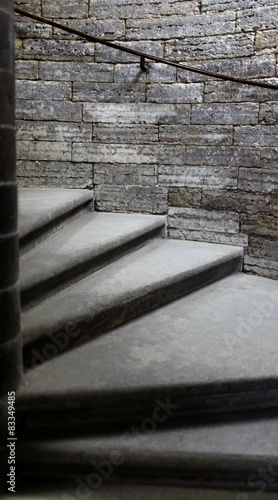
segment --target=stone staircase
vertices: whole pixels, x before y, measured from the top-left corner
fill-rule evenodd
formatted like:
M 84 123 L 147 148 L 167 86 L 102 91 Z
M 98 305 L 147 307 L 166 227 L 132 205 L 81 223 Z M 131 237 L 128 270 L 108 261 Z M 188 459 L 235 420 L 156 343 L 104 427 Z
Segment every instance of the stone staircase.
M 20 231 L 23 349 L 25 376 L 16 398 L 18 427 L 17 460 L 20 488 L 35 487 L 39 498 L 79 499 L 83 498 L 110 499 L 141 498 L 224 499 L 246 500 L 254 498 L 278 498 L 278 365 L 277 360 L 278 282 L 241 273 L 243 250 L 238 247 L 166 239 L 166 218 L 153 215 L 96 213 L 92 209 L 92 193 L 86 190 L 22 189 L 19 194 L 19 227 Z M 34 498 L 30 491 L 25 498 Z

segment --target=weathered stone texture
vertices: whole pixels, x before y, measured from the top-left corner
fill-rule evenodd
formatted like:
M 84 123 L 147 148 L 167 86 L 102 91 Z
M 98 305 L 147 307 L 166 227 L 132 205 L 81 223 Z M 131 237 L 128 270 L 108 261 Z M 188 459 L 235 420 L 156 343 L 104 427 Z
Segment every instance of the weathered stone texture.
M 114 124 L 96 124 L 93 128 L 93 139 L 95 142 L 114 143 L 142 143 L 146 144 L 155 142 L 154 143 L 158 142 L 158 127 L 156 126 L 140 124 L 125 124 L 121 125 L 119 124 L 115 126 Z
M 202 166 L 201 168 L 188 166 L 181 167 L 171 166 L 161 166 L 159 169 L 159 184 L 168 185 L 194 187 L 209 187 L 214 188 L 214 187 L 230 189 L 235 189 L 237 185 L 238 172 L 237 168 L 211 167 Z
M 57 0 L 42 0 L 42 12 L 43 16 L 50 18 L 87 18 L 89 6 L 88 7 L 89 0 L 59 0 L 57 3 Z
M 246 57 L 254 55 L 254 34 L 240 34 L 224 35 L 220 37 L 213 36 L 199 37 L 201 38 L 195 37 L 190 38 L 185 36 L 181 39 L 166 41 L 165 46 L 165 56 L 166 58 L 177 62 L 198 60 L 216 59 L 223 58 Z
M 99 19 L 104 19 L 111 15 L 116 18 L 144 18 L 148 16 L 153 16 L 158 17 L 166 15 L 170 15 L 179 14 L 184 16 L 186 14 L 199 13 L 199 1 L 195 0 L 186 1 L 165 0 L 162 2 L 153 2 L 150 0 L 136 0 L 131 2 L 119 0 L 90 0 L 90 14 Z
M 192 83 L 186 84 L 180 83 L 172 84 L 151 84 L 148 89 L 147 96 L 149 102 L 164 103 L 198 103 L 203 102 L 203 84 Z
M 92 165 L 89 163 L 78 163 L 59 161 L 18 161 L 17 167 L 18 171 L 18 185 L 21 187 L 56 187 L 79 188 L 83 188 L 92 187 L 93 175 Z
M 236 15 L 233 11 L 222 14 L 207 14 L 190 16 L 170 16 L 164 17 L 160 16 L 156 18 L 146 18 L 136 19 L 128 18 L 126 24 L 126 35 L 128 39 L 163 39 L 176 38 L 193 37 L 225 34 L 234 32 Z
M 240 168 L 239 171 L 238 188 L 247 191 L 262 193 L 278 193 L 278 170 L 276 171 L 261 169 L 252 169 Z
M 169 228 L 192 230 L 199 230 L 229 233 L 239 233 L 239 215 L 233 212 L 219 211 L 207 211 L 203 209 L 183 208 L 171 208 L 170 206 L 168 213 L 168 222 Z
M 226 81 L 149 60 L 144 61 L 147 72 L 140 67 L 140 57 L 99 44 L 92 44 L 61 30 L 30 21 L 17 15 L 16 55 L 17 59 L 17 99 L 19 177 L 21 185 L 82 187 L 95 185 L 97 210 L 166 213 L 169 205 L 169 237 L 245 246 L 246 250 L 246 271 L 277 277 L 275 243 L 278 237 L 278 229 L 272 222 L 278 215 L 278 150 L 277 146 L 278 126 L 277 91 Z M 17 0 L 16 5 L 41 15 L 61 19 L 62 23 L 95 36 L 117 42 L 125 47 L 212 72 L 278 84 L 277 55 L 277 31 L 278 9 L 276 0 L 59 0 Z M 9 92 L 10 84 L 8 76 L 0 74 L 0 85 Z M 9 102 L 2 109 L 3 116 L 9 117 Z
M 96 209 L 102 211 L 131 212 L 143 212 L 158 214 L 163 214 L 167 213 L 168 204 L 167 203 L 167 190 L 161 187 L 141 186 L 114 186 L 97 186 L 95 190 Z
M 230 104 L 207 104 L 197 105 L 192 108 L 192 124 L 214 124 L 233 125 L 256 124 L 258 123 L 258 119 L 259 105 L 255 103 L 237 104 L 232 103 Z
M 92 102 L 111 102 L 115 103 L 120 102 L 146 102 L 146 89 L 144 84 L 140 83 L 92 83 L 74 82 L 73 87 L 73 101 Z
M 125 185 L 148 186 L 157 184 L 157 168 L 155 165 L 133 164 L 127 164 L 117 165 L 117 169 L 113 164 L 100 164 L 96 163 L 94 166 L 94 180 L 96 185 L 119 185 L 117 186 Z
M 83 116 L 85 122 L 100 123 L 112 123 L 116 124 L 121 123 L 129 124 L 133 123 L 144 124 L 188 124 L 190 121 L 190 105 L 164 104 L 138 103 L 130 104 L 95 104 L 85 103 L 83 107 Z

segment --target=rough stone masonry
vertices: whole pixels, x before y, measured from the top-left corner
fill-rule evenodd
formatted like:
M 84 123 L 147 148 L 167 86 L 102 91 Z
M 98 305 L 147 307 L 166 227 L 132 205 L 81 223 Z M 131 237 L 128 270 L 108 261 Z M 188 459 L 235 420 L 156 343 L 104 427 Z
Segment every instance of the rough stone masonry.
M 18 178 L 20 186 L 41 186 L 88 187 L 95 190 L 96 209 L 102 211 L 168 213 L 169 237 L 239 245 L 246 247 L 245 271 L 278 279 L 278 151 L 277 147 L 278 117 L 277 91 L 221 81 L 156 63 L 148 63 L 148 74 L 141 71 L 138 58 L 98 44 L 90 44 L 57 29 L 17 16 L 17 134 Z M 278 9 L 277 0 L 18 0 L 15 5 L 31 12 L 51 18 L 96 36 L 118 41 L 124 45 L 175 61 L 221 73 L 278 84 L 277 65 Z

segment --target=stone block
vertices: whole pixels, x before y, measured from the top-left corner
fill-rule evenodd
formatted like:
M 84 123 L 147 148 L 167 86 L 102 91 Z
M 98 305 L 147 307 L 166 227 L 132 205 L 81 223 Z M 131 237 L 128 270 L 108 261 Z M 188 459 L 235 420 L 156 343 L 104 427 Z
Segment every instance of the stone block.
M 278 167 L 278 152 L 277 147 L 265 148 L 261 148 L 261 166 L 267 169 L 271 169 L 276 170 Z
M 17 230 L 17 192 L 15 183 L 0 183 L 0 233 L 3 234 L 15 233 Z
M 139 56 L 131 54 L 100 44 L 95 44 L 95 58 L 96 62 L 130 63 L 136 62 L 138 68 L 139 64 Z M 159 58 L 163 58 L 164 54 L 164 49 L 163 42 L 157 41 L 141 40 L 143 41 L 135 41 L 129 42 L 125 41 L 121 41 L 120 45 L 124 47 L 128 48 L 149 54 Z
M 184 143 L 187 145 L 231 145 L 233 141 L 233 126 L 201 125 L 186 125 L 181 127 L 180 125 L 161 125 L 159 128 L 159 138 L 161 142 L 178 143 Z
M 253 124 L 258 124 L 258 119 L 259 105 L 255 103 L 237 104 L 238 103 L 222 104 L 214 103 L 216 104 L 205 104 L 192 106 L 192 124 L 217 124 L 230 125 Z
M 249 236 L 249 247 L 248 252 L 250 256 L 253 256 L 272 259 L 278 261 L 278 247 L 277 243 L 278 231 L 278 226 L 276 230 L 276 235 L 267 237 L 265 236 Z
M 199 2 L 195 0 L 188 1 L 188 0 L 183 1 L 163 0 L 163 2 L 153 2 L 150 0 L 137 0 L 133 1 L 111 0 L 91 0 L 90 5 L 90 15 L 94 16 L 98 19 L 105 19 L 110 16 L 123 19 L 138 18 L 157 17 L 166 15 L 166 16 L 175 14 L 186 15 L 199 12 Z
M 209 82 L 205 84 L 205 92 L 204 101 L 207 102 L 257 102 L 272 101 L 276 98 L 277 94 L 277 90 L 274 90 L 241 84 L 234 82 L 224 81 L 219 82 Z
M 199 83 L 191 83 L 187 84 L 179 83 L 173 83 L 171 84 L 150 84 L 147 91 L 147 99 L 149 102 L 164 103 L 198 103 L 203 102 L 203 84 Z
M 275 243 L 276 251 L 278 250 L 277 244 L 278 226 L 278 219 L 275 217 L 262 214 L 242 214 L 241 217 L 241 225 L 242 231 L 249 235 L 263 237 L 272 238 L 274 245 Z
M 20 332 L 20 302 L 19 295 L 20 295 L 18 282 L 17 284 L 11 287 L 4 290 L 0 290 L 0 307 L 1 329 L 1 344 L 8 341 L 17 336 Z
M 270 125 L 278 125 L 278 104 L 274 98 L 274 102 L 270 103 L 262 104 L 260 108 L 259 119 L 263 124 Z M 276 93 L 277 95 L 277 90 Z
M 56 101 L 31 101 L 25 100 L 23 101 L 18 101 L 17 104 L 16 113 L 17 119 L 22 120 L 43 120 L 75 122 L 81 122 L 82 112 L 81 104 L 77 103 Z
M 78 19 L 76 18 L 72 19 L 68 18 L 66 21 L 66 25 L 76 30 L 81 32 L 98 38 L 102 38 L 108 40 L 117 40 L 124 39 L 125 33 L 125 22 L 122 20 L 110 18 L 103 20 L 98 20 L 92 17 L 87 19 Z M 54 27 L 53 32 L 53 39 L 65 40 L 67 39 L 72 40 L 73 35 Z M 84 38 L 80 36 L 79 40 L 84 40 Z
M 189 38 L 185 36 L 180 41 L 179 39 L 167 41 L 165 43 L 165 58 L 178 62 L 195 60 L 229 58 L 248 57 L 254 55 L 254 34 L 241 34 L 224 35 L 220 37 L 212 36 L 206 36 Z
M 205 167 L 207 166 L 197 167 L 185 166 L 179 167 L 174 165 L 170 166 L 160 166 L 158 179 L 160 184 L 172 186 L 193 187 L 201 188 L 202 187 L 236 189 L 237 184 L 238 168 L 214 167 Z
M 72 92 L 71 89 L 71 83 L 48 82 L 38 81 L 18 80 L 16 83 L 16 99 L 41 100 L 45 101 L 49 100 L 53 101 L 58 100 L 56 101 L 70 100 Z
M 15 182 L 15 165 L 16 161 L 15 154 L 15 130 L 13 127 L 9 127 L 1 126 L 0 129 L 0 166 L 1 164 L 0 173 L 0 182 Z
M 112 143 L 121 143 L 125 144 L 132 143 L 138 144 L 142 143 L 146 144 L 149 143 L 158 142 L 158 127 L 153 125 L 137 124 L 129 124 L 131 125 L 120 124 L 115 126 L 114 124 L 96 124 L 93 128 L 93 140 L 97 142 Z
M 277 146 L 277 140 L 278 126 L 270 125 L 262 125 L 254 127 L 248 126 L 240 127 L 236 127 L 234 133 L 234 141 L 235 145 L 242 145 L 256 147 L 262 147 Z
M 202 0 L 202 11 L 214 11 L 219 12 L 227 10 L 235 10 L 239 11 L 242 9 L 252 9 L 261 6 L 275 5 L 276 0 L 219 0 Z
M 49 18 L 55 18 L 57 19 L 62 18 L 66 19 L 71 18 L 87 18 L 89 11 L 89 5 L 88 7 L 89 0 L 59 0 L 59 3 L 55 0 L 42 0 L 42 15 Z
M 94 58 L 94 44 L 92 43 L 76 40 L 37 40 L 32 39 L 28 40 L 23 40 L 22 49 L 23 58 L 42 61 L 44 60 L 49 61 L 53 60 L 56 61 L 92 61 Z
M 201 208 L 201 200 L 202 194 L 201 189 L 196 189 L 194 188 L 192 189 L 181 187 L 182 188 L 170 187 L 169 192 L 168 198 L 169 206 L 175 207 L 196 208 Z
M 244 259 L 244 268 L 245 272 L 257 274 L 267 278 L 274 279 L 278 279 L 278 264 L 277 260 L 273 260 L 254 256 L 250 256 L 247 254 Z
M 68 142 L 56 142 L 58 143 L 47 141 L 32 141 L 32 147 L 30 147 L 30 141 L 17 141 L 17 156 L 18 160 L 39 161 L 45 160 L 46 161 L 71 161 L 71 144 Z
M 150 186 L 115 186 L 96 186 L 95 192 L 96 200 L 96 209 L 100 211 L 129 212 L 135 212 L 159 214 L 165 214 L 167 211 L 167 191 L 164 187 Z
M 203 209 L 185 208 L 174 208 L 170 207 L 168 214 L 168 227 L 174 229 L 179 229 L 192 230 L 221 233 L 239 233 L 239 214 L 225 211 L 208 211 Z
M 30 80 L 37 80 L 38 78 L 38 62 L 34 61 L 21 61 L 17 60 L 15 66 L 16 77 L 17 79 Z
M 196 37 L 200 36 L 204 37 L 212 35 L 222 35 L 235 32 L 235 26 L 236 12 L 227 12 L 220 14 L 216 13 L 212 14 L 186 15 L 188 16 L 181 15 L 177 16 L 173 15 L 153 17 L 147 17 L 143 16 L 139 19 L 127 18 L 126 23 L 126 35 L 128 40 L 145 39 L 165 39 L 191 37 Z
M 41 80 L 62 81 L 79 81 L 83 82 L 85 81 L 92 82 L 90 81 L 101 82 L 113 82 L 113 65 L 81 62 L 47 62 L 43 61 L 40 65 L 39 75 Z
M 238 188 L 242 190 L 247 191 L 262 193 L 272 193 L 276 194 L 278 191 L 278 170 L 276 171 L 262 169 L 258 169 L 240 168 L 239 171 Z
M 20 39 L 28 39 L 32 38 L 41 39 L 45 38 L 46 39 L 52 39 L 52 27 L 38 22 L 32 21 L 26 21 L 26 17 L 20 17 L 17 15 L 15 15 L 15 32 L 16 36 Z
M 127 145 L 123 144 L 103 144 L 95 143 L 91 144 L 85 143 L 73 143 L 73 161 L 80 162 L 88 161 L 95 163 L 117 163 L 121 164 L 125 163 L 144 164 L 165 164 L 180 165 L 184 163 L 184 147 L 178 146 L 171 146 L 151 144 L 144 145 L 132 144 Z
M 277 48 L 278 42 L 278 36 L 277 29 L 272 29 L 274 30 L 261 31 L 257 31 L 256 33 L 255 44 L 255 48 L 256 52 L 269 54 L 271 52 L 275 53 Z
M 47 122 L 33 121 L 17 121 L 17 139 L 20 141 L 42 141 L 65 142 L 70 142 L 74 141 L 79 142 L 92 142 L 92 125 L 85 123 L 58 122 L 52 121 L 54 122 L 45 121 Z
M 98 164 L 96 163 L 94 167 L 94 181 L 96 185 L 116 185 L 120 186 L 125 185 L 152 186 L 157 183 L 157 172 L 156 174 L 157 167 L 154 165 L 122 164 L 117 164 L 116 169 L 113 164 Z
M 21 187 L 51 187 L 74 188 L 83 188 L 92 187 L 93 177 L 93 172 L 92 165 L 88 163 L 80 163 L 49 161 L 18 161 L 18 185 Z
M 199 241 L 217 244 L 232 245 L 244 247 L 248 247 L 248 237 L 243 234 L 233 234 L 223 233 L 201 230 L 190 230 L 179 228 L 177 229 L 169 227 L 168 232 L 168 237 L 176 239 L 181 239 L 195 241 Z
M 146 85 L 143 83 L 106 83 L 74 82 L 73 87 L 73 101 L 94 102 L 110 102 L 114 103 L 121 102 L 146 102 Z
M 186 156 L 185 160 L 186 164 L 199 166 L 203 165 L 232 167 L 241 166 L 260 166 L 260 151 L 244 147 L 235 147 L 215 146 L 207 147 L 201 146 L 199 147 L 190 147 L 186 148 Z
M 240 58 L 211 60 L 205 61 L 194 61 L 190 66 L 216 73 L 225 74 L 233 76 L 235 75 L 241 78 L 258 78 L 275 77 L 275 65 L 276 63 L 274 54 L 269 54 L 266 56 L 242 57 Z M 177 80 L 183 82 L 211 80 L 212 78 L 187 71 L 177 69 Z M 221 81 L 220 84 L 225 82 Z
M 176 80 L 176 68 L 163 64 L 146 61 L 146 66 L 148 69 L 147 73 L 142 71 L 138 63 L 136 64 L 117 64 L 115 67 L 114 77 L 114 81 L 123 83 L 126 82 L 134 82 L 132 83 L 139 82 L 151 83 L 155 82 L 164 83 L 174 83 Z
M 249 10 L 239 11 L 237 19 L 237 28 L 243 31 L 253 31 L 257 30 L 275 28 L 277 27 L 278 13 L 278 6 L 273 5 L 269 7 L 265 5 L 263 8 L 254 8 Z
M 190 121 L 190 105 L 162 104 L 144 103 L 124 104 L 116 104 L 112 103 L 102 104 L 95 104 L 85 103 L 83 107 L 83 118 L 85 122 L 119 124 L 130 124 L 134 123 L 141 124 L 188 124 Z
M 25 10 L 33 14 L 41 15 L 42 14 L 41 9 L 41 0 L 17 0 L 13 3 L 15 3 L 15 7 Z
M 270 195 L 266 194 L 250 193 L 243 191 L 237 191 L 235 190 L 231 191 L 202 189 L 202 208 L 213 210 L 223 210 L 236 212 L 253 214 L 258 213 L 263 213 L 270 214 L 274 209 L 272 208 L 273 202 Z

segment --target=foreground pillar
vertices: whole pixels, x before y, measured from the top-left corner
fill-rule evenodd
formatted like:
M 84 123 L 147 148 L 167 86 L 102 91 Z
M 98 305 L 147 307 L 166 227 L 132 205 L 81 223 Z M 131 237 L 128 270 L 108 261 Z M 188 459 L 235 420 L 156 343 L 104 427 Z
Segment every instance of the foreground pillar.
M 14 76 L 13 29 L 13 0 L 0 0 L 0 7 L 0 426 L 0 488 L 6 487 L 5 460 L 7 449 L 7 410 L 8 392 L 15 391 L 21 381 L 22 361 L 22 354 L 19 313 L 20 312 L 18 274 L 18 245 L 17 222 L 16 166 L 15 157 L 15 119 Z

